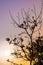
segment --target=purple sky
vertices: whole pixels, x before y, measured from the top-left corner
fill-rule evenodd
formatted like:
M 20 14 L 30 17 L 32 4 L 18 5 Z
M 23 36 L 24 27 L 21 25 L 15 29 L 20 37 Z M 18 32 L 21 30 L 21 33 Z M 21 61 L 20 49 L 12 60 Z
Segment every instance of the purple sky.
M 20 9 L 23 8 L 25 9 L 33 7 L 33 1 L 35 2 L 34 3 L 38 5 L 39 4 L 41 3 L 39 1 L 41 0 L 38 0 L 34 1 L 36 0 L 0 0 L 0 38 L 2 38 L 6 36 L 7 35 L 14 33 L 13 30 L 14 32 L 14 28 L 12 24 L 11 23 L 12 21 L 9 14 L 9 8 L 11 11 L 13 16 L 17 16 L 17 13 L 22 10 Z
M 34 2 L 37 8 L 37 6 L 40 6 L 40 0 L 6 0 L 0 0 L 0 50 L 3 51 L 3 47 L 4 46 L 8 47 L 5 45 L 7 45 L 5 41 L 5 38 L 11 36 L 9 35 L 13 35 L 17 33 L 17 30 L 13 25 L 12 23 L 11 25 L 12 21 L 9 14 L 9 8 L 11 10 L 12 14 L 14 17 L 14 19 L 17 15 L 17 13 L 21 11 L 21 8 L 28 9 L 28 8 L 32 8 L 33 6 L 33 1 L 34 1 Z M 3 44 L 3 46 L 1 45 Z
M 18 11 L 22 8 L 28 8 L 28 5 L 30 7 L 31 6 L 30 3 L 32 3 L 32 0 L 0 0 L 0 37 L 4 38 L 2 37 L 8 34 L 12 33 L 12 26 L 11 28 L 12 24 L 11 26 L 10 24 L 12 20 L 10 19 L 9 10 L 9 8 L 12 12 L 13 15 L 14 13 L 14 16 L 18 16 L 16 15 Z M 10 32 L 9 33 L 9 31 L 10 31 Z

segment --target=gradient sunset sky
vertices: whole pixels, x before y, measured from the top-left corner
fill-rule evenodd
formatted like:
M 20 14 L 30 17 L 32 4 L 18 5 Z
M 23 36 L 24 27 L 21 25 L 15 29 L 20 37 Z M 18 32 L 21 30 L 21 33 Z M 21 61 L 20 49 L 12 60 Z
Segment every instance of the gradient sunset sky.
M 9 9 L 10 9 L 12 14 L 15 19 L 16 17 L 18 12 L 22 11 L 20 10 L 24 8 L 26 10 L 29 8 L 33 8 L 33 1 L 35 5 L 36 6 L 38 11 L 40 10 L 40 5 L 41 7 L 40 2 L 40 0 L 0 0 L 0 65 L 8 65 L 7 64 L 3 62 L 6 62 L 1 60 L 5 60 L 5 56 L 4 53 L 5 51 L 10 49 L 8 44 L 5 40 L 6 37 L 13 36 L 18 32 L 19 32 L 18 28 L 17 30 L 15 26 L 13 26 L 12 21 L 11 17 L 10 19 Z M 43 35 L 43 30 L 42 33 Z M 5 64 L 3 64 L 3 63 L 4 63 Z

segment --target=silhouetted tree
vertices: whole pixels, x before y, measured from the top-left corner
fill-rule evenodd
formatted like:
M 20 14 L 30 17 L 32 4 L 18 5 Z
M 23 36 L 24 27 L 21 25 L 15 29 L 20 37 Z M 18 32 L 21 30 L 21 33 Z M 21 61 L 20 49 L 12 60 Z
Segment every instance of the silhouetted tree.
M 34 65 L 43 65 L 43 36 L 39 36 L 36 40 L 36 52 L 37 50 L 36 55 L 37 55 L 36 58 L 38 60 L 37 62 L 36 60 Z
M 10 11 L 10 15 L 12 20 L 13 20 L 14 24 L 16 24 L 18 28 L 23 29 L 24 31 L 18 34 L 18 36 L 13 38 L 14 39 L 6 38 L 7 41 L 9 42 L 9 44 L 13 44 L 14 45 L 14 48 L 16 46 L 17 49 L 16 50 L 14 50 L 14 52 L 11 53 L 11 55 L 14 55 L 16 58 L 21 58 L 24 59 L 25 61 L 30 61 L 30 65 L 32 65 L 32 61 L 34 61 L 35 63 L 34 65 L 37 65 L 37 63 L 35 62 L 36 59 L 38 59 L 38 65 L 39 65 L 39 63 L 41 63 L 41 59 L 43 59 L 43 58 L 41 58 L 43 56 L 43 53 L 42 53 L 43 52 L 42 48 L 43 49 L 43 46 L 41 44 L 43 44 L 43 42 L 39 36 L 38 39 L 33 39 L 34 36 L 33 35 L 35 33 L 36 34 L 37 31 L 39 31 L 41 29 L 41 26 L 42 26 L 42 19 L 41 19 L 41 15 L 42 15 L 42 7 L 40 11 L 39 15 L 36 16 L 36 10 L 35 10 L 35 6 L 34 6 L 34 9 L 31 10 L 32 12 L 35 12 L 33 13 L 33 16 L 30 17 L 31 14 L 29 14 L 30 12 L 28 11 L 27 12 L 23 9 L 23 11 L 22 11 L 22 18 L 23 18 L 23 20 L 22 23 L 18 24 L 16 21 L 13 17 Z M 24 37 L 23 37 L 23 34 L 27 40 L 28 39 L 28 42 L 26 42 L 26 44 L 22 42 L 24 42 Z M 18 20 L 20 21 L 20 19 L 18 15 Z M 12 62 L 14 65 L 17 65 Z M 40 54 L 41 54 L 41 57 L 40 57 Z M 9 62 L 10 60 L 7 60 Z M 23 15 L 23 13 L 25 14 Z M 41 53 L 42 53 L 42 54 Z

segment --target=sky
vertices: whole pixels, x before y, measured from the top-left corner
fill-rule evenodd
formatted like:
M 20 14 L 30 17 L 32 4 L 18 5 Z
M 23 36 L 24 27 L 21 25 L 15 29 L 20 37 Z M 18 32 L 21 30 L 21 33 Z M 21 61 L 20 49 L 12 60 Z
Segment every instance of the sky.
M 28 8 L 32 8 L 33 7 L 33 2 L 34 2 L 34 4 L 36 5 L 36 7 L 39 7 L 37 8 L 38 9 L 38 11 L 40 10 L 40 0 L 0 0 L 0 63 L 1 65 L 6 65 L 6 63 L 5 64 L 3 64 L 4 63 L 4 61 L 2 62 L 1 60 L 3 60 L 3 58 L 2 57 L 4 57 L 4 60 L 5 60 L 5 54 L 4 53 L 7 50 L 13 49 L 9 45 L 6 41 L 5 39 L 6 39 L 6 37 L 12 36 L 11 37 L 14 36 L 15 34 L 17 34 L 17 31 L 19 33 L 19 30 L 18 29 L 16 29 L 16 27 L 12 24 L 13 21 L 12 20 L 9 13 L 9 8 L 10 9 L 13 16 L 16 19 L 18 12 L 20 12 L 22 8 L 23 9 L 24 8 L 26 11 Z M 42 32 L 43 33 L 43 31 Z M 6 57 L 6 58 L 8 58 Z M 39 8 L 39 9 L 38 8 Z M 18 22 L 18 21 L 17 21 Z M 6 62 L 6 61 L 5 62 Z

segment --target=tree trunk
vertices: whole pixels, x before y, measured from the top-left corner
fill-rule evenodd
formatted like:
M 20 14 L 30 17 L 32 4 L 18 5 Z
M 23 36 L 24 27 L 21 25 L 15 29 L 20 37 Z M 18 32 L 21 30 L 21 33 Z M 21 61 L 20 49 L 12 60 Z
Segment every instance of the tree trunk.
M 32 65 L 32 59 L 30 62 L 30 65 Z

